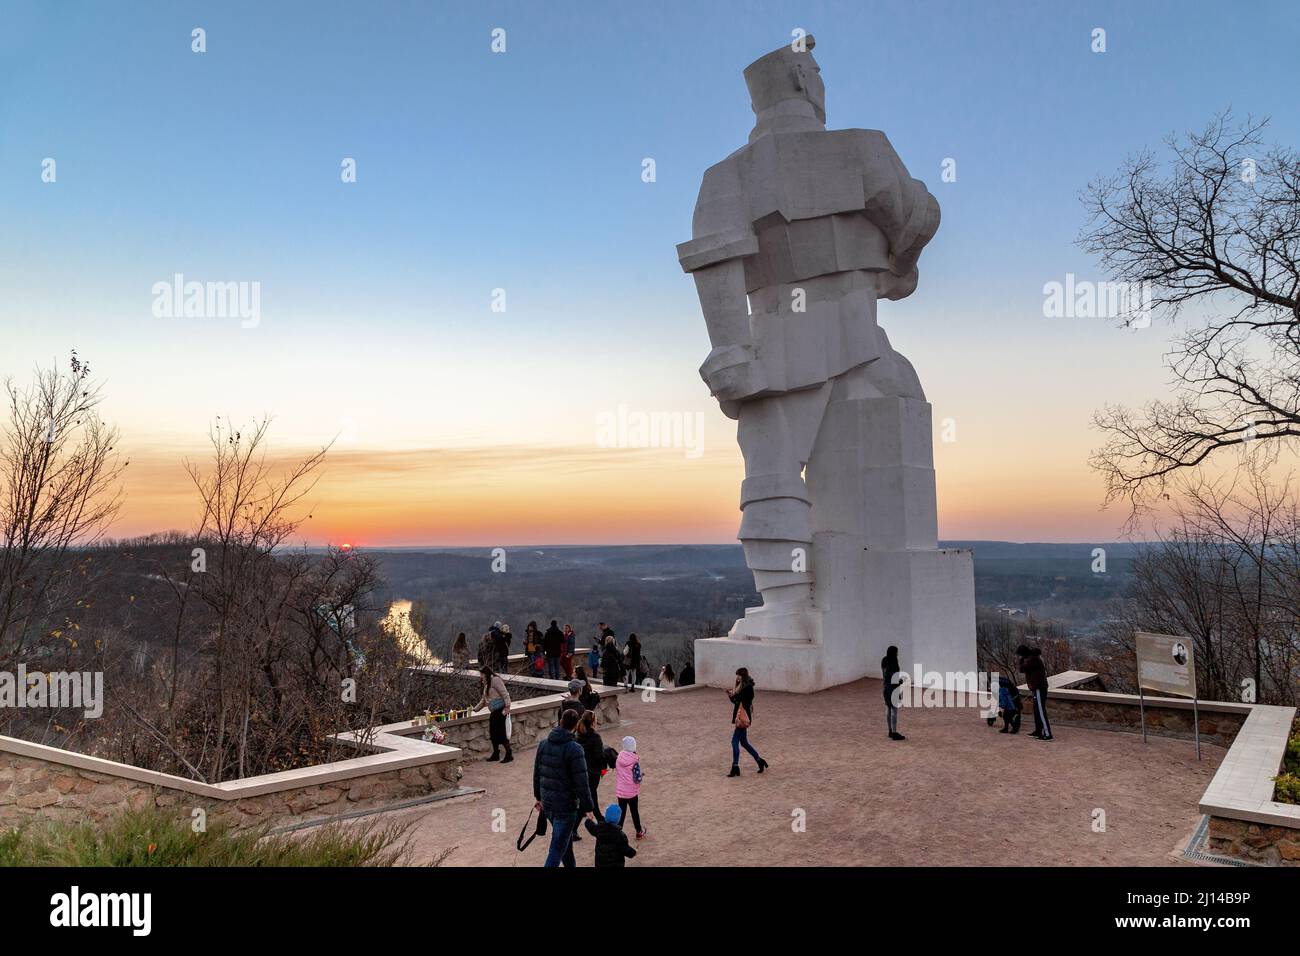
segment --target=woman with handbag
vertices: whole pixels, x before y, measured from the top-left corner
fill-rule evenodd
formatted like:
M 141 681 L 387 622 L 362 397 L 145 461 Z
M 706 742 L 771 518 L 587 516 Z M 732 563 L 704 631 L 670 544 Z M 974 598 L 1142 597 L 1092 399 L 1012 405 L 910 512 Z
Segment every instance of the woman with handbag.
M 487 761 L 511 762 L 513 758 L 507 727 L 511 701 L 504 681 L 490 666 L 484 665 L 480 667 L 482 694 L 479 701 L 471 710 L 476 711 L 480 710 L 486 705 L 489 710 L 489 731 L 493 752 Z M 503 745 L 505 750 L 504 758 L 499 757 L 499 750 Z
M 769 765 L 749 743 L 747 732 L 752 723 L 752 709 L 755 693 L 755 683 L 746 668 L 742 667 L 736 671 L 735 687 L 726 693 L 733 704 L 732 767 L 727 777 L 736 777 L 740 776 L 739 765 L 739 753 L 741 746 L 755 759 L 760 775 Z

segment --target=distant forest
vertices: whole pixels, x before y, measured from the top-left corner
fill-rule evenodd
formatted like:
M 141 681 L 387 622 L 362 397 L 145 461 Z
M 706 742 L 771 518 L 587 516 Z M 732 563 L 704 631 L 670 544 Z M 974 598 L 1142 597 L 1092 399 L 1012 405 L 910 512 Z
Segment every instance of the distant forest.
M 494 621 L 508 622 L 516 635 L 532 620 L 544 629 L 552 619 L 573 625 L 582 644 L 588 643 L 603 620 L 622 638 L 635 631 L 653 660 L 679 665 L 694 637 L 713 628 L 726 628 L 759 600 L 739 545 L 645 546 L 505 548 L 505 571 L 493 572 L 491 549 L 414 549 L 369 551 L 379 566 L 381 602 L 414 601 L 413 621 L 435 655 L 443 656 L 457 632 L 466 631 L 472 644 Z M 1024 544 L 964 541 L 943 543 L 944 547 L 970 548 L 975 554 L 976 602 L 993 610 L 1004 605 L 1015 618 L 1051 619 L 1069 635 L 1095 636 L 1131 578 L 1131 563 L 1141 546 L 1128 543 L 1091 544 Z M 1105 549 L 1104 571 L 1097 571 L 1096 547 Z

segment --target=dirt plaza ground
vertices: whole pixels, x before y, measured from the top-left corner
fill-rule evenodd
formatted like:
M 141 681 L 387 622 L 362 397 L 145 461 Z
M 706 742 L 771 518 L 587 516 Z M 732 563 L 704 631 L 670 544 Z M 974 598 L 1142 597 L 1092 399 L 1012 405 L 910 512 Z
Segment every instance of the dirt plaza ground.
M 648 834 L 631 865 L 1168 865 L 1200 819 L 1196 804 L 1225 751 L 1208 745 L 1199 764 L 1192 743 L 1152 737 L 1145 745 L 1137 735 L 1055 725 L 1056 740 L 1044 743 L 1025 736 L 1033 728 L 1028 716 L 1019 736 L 1000 734 L 971 709 L 907 709 L 899 720 L 906 742 L 886 739 L 879 681 L 865 680 L 808 696 L 759 691 L 751 739 L 772 768 L 760 776 L 742 751 L 741 778 L 726 777 L 730 762 L 730 707 L 722 691 L 706 687 L 644 700 L 638 692 L 621 697 L 621 726 L 600 728 L 606 744 L 615 746 L 626 733 L 636 737 L 645 772 L 640 809 Z M 468 762 L 462 786 L 484 788 L 482 795 L 390 812 L 378 818 L 412 822 L 413 861 L 424 863 L 447 853 L 443 866 L 541 866 L 545 854 L 544 839 L 519 854 L 514 842 L 532 804 L 531 777 L 535 748 L 517 752 L 513 764 Z M 577 845 L 578 865 L 591 865 L 594 841 L 588 838 Z M 601 806 L 614 802 L 612 773 L 600 789 Z M 1097 809 L 1105 813 L 1103 832 L 1093 825 Z

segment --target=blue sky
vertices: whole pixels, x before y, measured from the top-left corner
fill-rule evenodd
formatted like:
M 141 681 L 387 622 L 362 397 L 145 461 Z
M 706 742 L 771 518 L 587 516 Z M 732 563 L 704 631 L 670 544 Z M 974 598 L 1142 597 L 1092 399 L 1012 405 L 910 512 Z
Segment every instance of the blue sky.
M 592 414 L 614 405 L 707 411 L 728 484 L 739 460 L 695 370 L 709 348 L 691 283 L 677 268 L 672 245 L 686 238 L 701 171 L 743 143 L 752 121 L 740 70 L 802 27 L 817 36 L 831 126 L 880 128 L 943 206 L 943 228 L 922 259 L 919 292 L 880 313 L 895 346 L 913 359 L 939 418 L 955 417 L 961 440 L 936 452 L 942 503 L 1032 484 L 1087 482 L 1088 413 L 1106 400 L 1138 401 L 1161 394 L 1165 331 L 1123 332 L 1101 320 L 1045 320 L 1041 286 L 1068 273 L 1103 278 L 1073 242 L 1084 220 L 1077 196 L 1088 180 L 1172 131 L 1201 126 L 1221 108 L 1272 117 L 1271 138 L 1299 144 L 1296 4 L 1130 3 L 372 3 L 5 3 L 0 13 L 0 264 L 1 374 L 19 374 L 76 346 L 109 381 L 110 410 L 138 446 L 165 449 L 202 435 L 210 415 L 273 412 L 287 442 L 328 440 L 342 418 L 359 423 L 358 447 L 379 449 L 589 442 Z M 167 322 L 150 315 L 150 285 L 177 272 L 197 278 L 260 281 L 262 325 Z M 1050 523 L 1061 502 L 1046 498 L 1039 538 L 1103 533 L 1096 496 L 1072 490 L 1071 518 Z M 940 527 L 949 537 L 1022 537 L 963 513 Z M 340 183 L 342 158 L 357 159 L 358 183 Z M 42 158 L 58 160 L 58 183 L 40 182 Z M 495 287 L 508 290 L 504 316 L 487 308 Z M 207 30 L 207 53 L 191 52 L 191 28 Z M 1107 30 L 1107 52 L 1090 52 L 1092 28 Z M 506 29 L 507 53 L 489 51 L 494 27 Z M 939 182 L 943 159 L 957 160 L 957 182 Z M 657 182 L 640 181 L 643 158 L 655 159 Z

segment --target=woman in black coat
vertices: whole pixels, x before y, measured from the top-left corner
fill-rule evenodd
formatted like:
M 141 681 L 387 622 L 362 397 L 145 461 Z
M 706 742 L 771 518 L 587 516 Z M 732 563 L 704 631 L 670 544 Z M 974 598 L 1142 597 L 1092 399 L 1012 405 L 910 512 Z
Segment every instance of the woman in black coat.
M 603 682 L 605 686 L 615 686 L 619 684 L 622 671 L 622 657 L 619 652 L 612 637 L 607 637 L 605 641 L 605 646 L 601 658 L 601 669 L 603 676 Z
M 736 680 L 734 688 L 726 692 L 733 705 L 732 722 L 733 726 L 732 745 L 733 759 L 729 777 L 739 777 L 739 753 L 741 746 L 755 759 L 759 774 L 770 766 L 748 741 L 747 732 L 752 722 L 755 684 L 747 669 L 743 667 L 736 670 Z
M 601 813 L 597 793 L 602 777 L 602 770 L 605 766 L 604 743 L 596 728 L 597 714 L 592 710 L 587 710 L 580 718 L 575 738 L 582 747 L 584 752 L 589 780 L 589 788 L 597 815 Z

